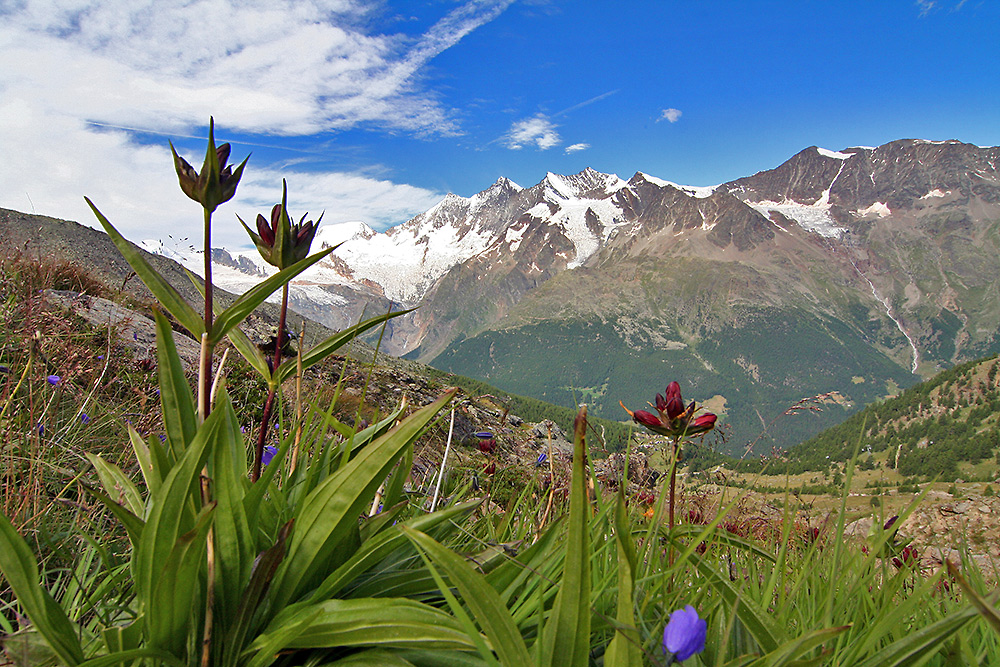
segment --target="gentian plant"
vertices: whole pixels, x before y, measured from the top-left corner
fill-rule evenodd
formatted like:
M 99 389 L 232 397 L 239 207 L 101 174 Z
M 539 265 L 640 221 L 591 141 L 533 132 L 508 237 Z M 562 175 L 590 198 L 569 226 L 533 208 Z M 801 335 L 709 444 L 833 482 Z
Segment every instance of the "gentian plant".
M 705 412 L 699 415 L 697 403 L 692 401 L 686 408 L 682 398 L 680 386 L 677 381 L 671 381 L 667 387 L 665 393 L 656 395 L 655 404 L 649 405 L 657 410 L 655 414 L 645 410 L 632 411 L 620 404 L 637 423 L 655 433 L 671 438 L 672 444 L 669 483 L 669 528 L 673 528 L 675 520 L 675 506 L 676 472 L 682 453 L 681 445 L 685 438 L 703 434 L 714 428 L 717 418 L 715 414 Z

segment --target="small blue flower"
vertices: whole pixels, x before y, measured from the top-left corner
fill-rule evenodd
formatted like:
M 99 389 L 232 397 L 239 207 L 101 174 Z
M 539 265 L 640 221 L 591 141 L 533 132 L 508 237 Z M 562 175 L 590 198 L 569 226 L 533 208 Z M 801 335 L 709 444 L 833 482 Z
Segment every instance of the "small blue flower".
M 267 445 L 264 449 L 262 454 L 261 461 L 264 466 L 267 466 L 278 452 L 278 448 L 273 445 Z
M 159 434 L 159 438 L 161 442 L 162 443 L 166 441 L 166 435 L 162 434 Z
M 672 656 L 673 660 L 681 662 L 704 650 L 707 631 L 707 622 L 699 617 L 697 611 L 690 605 L 686 605 L 684 609 L 673 611 L 664 630 L 663 645 L 664 653 Z
M 89 424 L 91 420 L 89 416 L 85 413 L 80 413 L 79 418 L 81 422 L 85 425 Z
M 57 375 L 49 375 L 46 379 L 49 384 L 54 386 L 59 384 L 61 381 L 61 377 Z
M 37 425 L 38 436 L 44 436 L 45 429 L 43 424 L 39 423 Z
M 535 463 L 535 468 L 540 467 L 546 462 L 547 458 L 547 454 L 543 451 L 538 457 Z

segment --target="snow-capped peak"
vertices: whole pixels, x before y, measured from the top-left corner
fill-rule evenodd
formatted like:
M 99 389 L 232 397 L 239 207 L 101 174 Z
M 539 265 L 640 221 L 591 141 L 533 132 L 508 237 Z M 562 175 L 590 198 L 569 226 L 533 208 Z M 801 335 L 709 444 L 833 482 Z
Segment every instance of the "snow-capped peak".
M 651 184 L 661 187 L 672 187 L 696 198 L 706 198 L 712 195 L 719 186 L 698 186 L 682 185 L 669 181 L 654 177 L 642 172 L 638 172 L 639 176 Z

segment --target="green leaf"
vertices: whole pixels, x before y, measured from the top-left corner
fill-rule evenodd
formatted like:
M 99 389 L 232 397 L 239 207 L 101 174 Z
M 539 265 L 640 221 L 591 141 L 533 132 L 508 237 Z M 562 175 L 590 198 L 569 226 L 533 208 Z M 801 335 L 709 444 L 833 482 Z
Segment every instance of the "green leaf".
M 249 580 L 229 628 L 223 651 L 222 667 L 232 667 L 238 664 L 238 660 L 259 605 L 278 567 L 285 556 L 287 540 L 292 528 L 292 522 L 290 521 L 281 527 L 276 543 L 270 548 L 261 553 L 254 563 Z
M 193 618 L 200 618 L 202 610 L 195 605 L 204 601 L 204 592 L 199 571 L 205 565 L 208 532 L 211 527 L 215 506 L 210 504 L 205 506 L 199 514 L 193 529 L 179 537 L 158 568 L 158 578 L 153 584 L 146 615 L 149 632 L 149 648 L 167 650 L 176 655 L 183 655 L 185 648 L 192 645 L 192 639 L 201 639 L 200 623 L 191 622 Z M 200 647 L 200 642 L 195 641 L 193 645 Z
M 313 592 L 308 599 L 309 603 L 319 602 L 337 595 L 344 587 L 363 573 L 379 563 L 408 543 L 408 537 L 399 529 L 403 526 L 420 531 L 427 531 L 445 522 L 457 521 L 461 517 L 466 516 L 482 503 L 482 500 L 474 500 L 429 514 L 421 514 L 408 520 L 399 526 L 390 527 L 366 541 L 347 561 L 328 576 Z M 411 551 L 407 557 L 412 556 Z
M 334 248 L 329 248 L 312 255 L 278 272 L 255 286 L 236 299 L 232 304 L 216 317 L 209 339 L 210 344 L 214 345 L 221 341 L 233 329 L 280 287 L 331 253 Z
M 178 667 L 185 667 L 184 661 L 165 651 L 147 648 L 140 648 L 116 652 L 110 655 L 93 658 L 80 663 L 80 667 L 110 667 L 121 664 L 134 664 L 136 660 L 147 658 L 153 660 L 153 664 L 163 664 Z
M 182 457 L 165 478 L 161 487 L 151 500 L 151 507 L 141 539 L 134 550 L 132 562 L 133 576 L 138 597 L 146 605 L 151 605 L 153 593 L 162 577 L 164 565 L 181 536 L 194 527 L 195 519 L 192 510 L 195 504 L 200 505 L 199 482 L 200 473 L 226 417 L 222 411 L 214 411 L 201 426 Z M 156 615 L 156 608 L 147 606 L 147 617 Z M 185 588 L 176 585 L 174 580 L 174 589 Z
M 237 350 L 244 358 L 266 381 L 270 381 L 271 371 L 268 366 L 266 358 L 258 346 L 251 342 L 247 336 L 237 327 L 233 327 L 228 331 L 227 335 L 230 341 Z
M 214 411 L 224 413 L 226 423 L 218 432 L 210 459 L 213 495 L 216 505 L 213 534 L 216 560 L 214 622 L 224 634 L 239 607 L 255 554 L 254 542 L 243 502 L 249 482 L 246 475 L 246 455 L 244 443 L 228 392 L 223 387 Z
M 45 588 L 41 587 L 37 562 L 28 546 L 6 517 L 0 512 L 0 567 L 19 603 L 34 626 L 53 650 L 66 665 L 74 666 L 82 662 L 84 657 L 75 626 Z
M 126 508 L 133 514 L 140 517 L 143 513 L 145 507 L 141 496 L 137 488 L 127 476 L 115 465 L 107 462 L 99 455 L 87 453 L 85 455 L 94 467 L 102 484 L 109 496 L 117 495 L 124 499 Z
M 414 309 L 409 309 L 380 315 L 361 322 L 329 337 L 306 352 L 302 356 L 302 369 L 307 369 L 321 361 L 364 332 L 392 318 L 407 314 Z M 293 357 L 283 362 L 276 371 L 275 376 L 278 383 L 282 383 L 297 371 L 297 362 Z
M 141 250 L 122 236 L 96 207 L 88 197 L 85 200 L 97 217 L 106 232 L 134 271 L 168 312 L 199 341 L 204 330 L 204 320 L 184 299 L 144 258 Z
M 170 449 L 168 455 L 169 461 L 174 461 L 182 454 L 197 430 L 197 421 L 194 397 L 183 370 L 169 323 L 161 313 L 154 312 L 157 331 L 157 350 L 160 396 L 165 430 Z M 161 471 L 161 477 L 165 471 Z
M 453 398 L 458 389 L 451 389 L 434 402 L 420 409 L 363 450 L 345 466 L 319 484 L 304 500 L 296 518 L 296 525 L 288 555 L 278 576 L 278 581 L 272 589 L 274 609 L 279 609 L 305 592 L 304 587 L 311 582 L 317 583 L 327 560 L 339 544 L 353 531 L 357 531 L 357 518 L 405 449 L 417 439 L 442 408 Z
M 141 472 L 146 483 L 147 490 L 150 495 L 155 494 L 162 482 L 160 471 L 153 463 L 153 455 L 151 450 L 133 426 L 129 423 L 128 428 L 129 438 Z
M 133 547 L 139 542 L 144 526 L 144 521 L 107 495 L 93 488 L 89 488 L 88 492 L 98 498 L 112 513 L 121 522 L 127 533 L 130 541 Z
M 635 547 L 632 541 L 631 527 L 622 490 L 620 490 L 615 508 L 614 524 L 618 558 L 618 594 L 616 620 L 617 624 L 615 635 L 608 647 L 605 657 L 605 666 L 610 667 L 630 667 L 634 665 L 642 666 L 642 642 L 635 624 L 633 591 L 636 563 Z
M 354 600 L 327 600 L 294 613 L 277 617 L 251 645 L 247 652 L 258 650 L 269 644 L 271 636 L 282 632 L 286 626 L 296 627 L 297 632 L 282 642 L 281 649 L 307 648 L 328 648 L 345 646 L 372 647 L 471 649 L 473 644 L 456 620 L 444 611 L 416 601 L 403 598 L 366 598 Z M 308 619 L 304 627 L 300 626 L 302 619 Z
M 490 641 L 502 665 L 529 665 L 531 658 L 526 646 L 509 612 L 497 593 L 484 579 L 471 568 L 466 560 L 421 532 L 403 526 L 402 531 L 424 551 L 431 562 L 442 568 L 478 622 L 484 633 Z
M 545 626 L 542 650 L 542 664 L 551 666 L 586 667 L 589 662 L 590 634 L 590 547 L 588 519 L 591 509 L 588 497 L 586 460 L 588 453 L 585 440 L 587 424 L 587 406 L 581 406 L 574 423 L 574 443 L 573 466 L 570 493 L 570 508 L 563 574 L 550 619 Z

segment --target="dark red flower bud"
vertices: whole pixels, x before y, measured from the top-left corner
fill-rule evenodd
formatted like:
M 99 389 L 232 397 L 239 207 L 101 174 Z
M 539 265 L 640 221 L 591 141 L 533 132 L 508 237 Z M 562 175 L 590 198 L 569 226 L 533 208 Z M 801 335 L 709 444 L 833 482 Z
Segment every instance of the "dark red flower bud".
M 682 398 L 680 386 L 677 381 L 672 381 L 668 386 L 666 390 L 665 403 L 665 410 L 669 419 L 673 419 L 681 415 L 685 409 Z
M 267 220 L 262 214 L 258 214 L 257 219 L 257 225 L 258 233 L 265 245 L 273 247 L 275 238 L 273 230 L 269 225 Z

